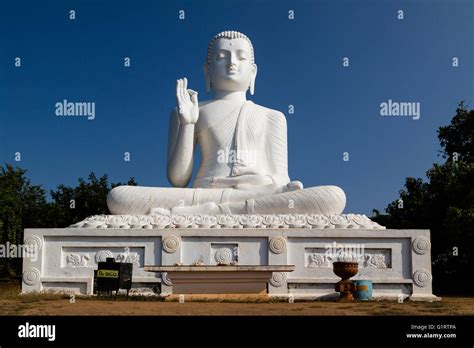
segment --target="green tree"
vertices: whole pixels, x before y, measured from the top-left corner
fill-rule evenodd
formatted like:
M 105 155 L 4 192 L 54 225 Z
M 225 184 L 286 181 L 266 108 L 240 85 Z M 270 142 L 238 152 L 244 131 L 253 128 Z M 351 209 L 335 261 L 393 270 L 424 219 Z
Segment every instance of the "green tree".
M 374 210 L 375 215 L 372 219 L 390 228 L 414 228 L 431 230 L 434 291 L 443 294 L 456 292 L 461 293 L 474 293 L 474 283 L 471 276 L 474 259 L 474 193 L 474 110 L 468 111 L 462 101 L 457 109 L 450 125 L 439 128 L 438 132 L 441 148 L 441 153 L 446 162 L 442 164 L 435 164 L 426 173 L 429 182 L 425 182 L 421 179 L 406 178 L 405 187 L 400 193 L 400 198 L 387 206 L 385 215 Z
M 26 170 L 14 167 L 7 164 L 4 166 L 0 165 L 0 244 L 4 245 L 8 242 L 11 244 L 21 244 L 23 240 L 23 228 L 40 227 L 45 223 L 45 213 L 47 210 L 47 204 L 44 191 L 40 186 L 34 185 L 25 176 Z M 12 276 L 21 272 L 21 259 L 17 258 L 4 258 L 0 264 L 0 276 Z
M 464 102 L 461 102 L 456 110 L 456 114 L 453 118 L 450 125 L 438 128 L 438 136 L 442 148 L 441 152 L 444 158 L 446 158 L 450 161 L 453 160 L 453 155 L 458 154 L 460 159 L 468 163 L 474 163 L 474 110 L 468 111 L 467 107 Z
M 113 188 L 123 184 L 117 183 L 108 184 L 108 178 L 105 174 L 98 179 L 94 173 L 90 173 L 87 181 L 82 178 L 78 178 L 78 184 L 75 188 L 63 185 L 59 185 L 56 190 L 51 191 L 52 202 L 49 206 L 48 217 L 49 223 L 49 227 L 67 227 L 72 224 L 80 221 L 91 215 L 110 214 L 106 202 L 106 198 L 109 191 Z M 126 185 L 137 185 L 135 178 L 130 178 Z
M 109 186 L 107 174 L 97 179 L 95 174 L 91 173 L 86 180 L 79 178 L 77 187 L 70 187 L 63 185 L 59 185 L 56 190 L 51 191 L 52 202 L 47 202 L 44 189 L 37 185 L 32 185 L 30 181 L 26 176 L 26 170 L 6 164 L 4 166 L 0 165 L 0 244 L 6 245 L 7 242 L 18 245 L 23 244 L 24 228 L 43 228 L 66 227 L 89 216 L 99 214 L 110 214 L 106 204 L 106 197 L 110 189 L 122 183 L 113 183 Z M 0 262 L 0 277 L 9 277 L 21 275 L 22 258 L 2 258 Z M 130 185 L 137 185 L 132 177 L 126 184 Z

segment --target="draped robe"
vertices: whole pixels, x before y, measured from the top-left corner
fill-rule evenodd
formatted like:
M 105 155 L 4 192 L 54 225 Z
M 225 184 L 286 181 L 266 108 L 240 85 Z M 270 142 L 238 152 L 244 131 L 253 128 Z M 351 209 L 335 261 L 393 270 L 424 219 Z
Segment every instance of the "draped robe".
M 242 106 L 235 109 L 227 116 L 219 119 L 210 117 L 199 120 L 196 126 L 196 139 L 200 145 L 202 156 L 202 161 L 194 183 L 193 187 L 210 188 L 214 176 L 225 176 L 232 177 L 247 174 L 255 174 L 269 177 L 275 185 L 285 185 L 289 183 L 287 159 L 287 130 L 285 116 L 280 112 L 257 105 L 250 101 L 246 101 Z M 223 163 L 219 156 L 223 152 L 233 152 L 227 162 Z

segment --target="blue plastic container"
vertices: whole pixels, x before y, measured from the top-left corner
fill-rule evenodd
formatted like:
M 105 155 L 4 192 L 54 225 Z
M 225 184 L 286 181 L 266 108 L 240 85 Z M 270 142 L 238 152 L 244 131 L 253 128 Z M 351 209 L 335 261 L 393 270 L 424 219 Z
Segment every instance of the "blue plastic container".
M 354 280 L 352 281 L 355 287 L 355 291 L 353 292 L 353 296 L 355 300 L 363 301 L 367 301 L 371 299 L 372 298 L 372 294 L 373 286 L 372 281 L 368 280 Z

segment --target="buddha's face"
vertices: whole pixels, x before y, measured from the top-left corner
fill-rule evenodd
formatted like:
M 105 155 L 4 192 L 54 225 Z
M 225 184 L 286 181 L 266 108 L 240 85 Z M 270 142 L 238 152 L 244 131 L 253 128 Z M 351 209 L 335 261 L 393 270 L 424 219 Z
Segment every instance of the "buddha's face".
M 245 91 L 249 88 L 250 84 L 255 78 L 257 70 L 256 65 L 252 63 L 252 53 L 250 45 L 245 39 L 241 38 L 234 39 L 220 38 L 214 44 L 211 53 L 209 66 L 205 65 L 204 69 L 207 78 L 210 80 L 213 91 L 225 91 L 229 92 L 240 91 Z

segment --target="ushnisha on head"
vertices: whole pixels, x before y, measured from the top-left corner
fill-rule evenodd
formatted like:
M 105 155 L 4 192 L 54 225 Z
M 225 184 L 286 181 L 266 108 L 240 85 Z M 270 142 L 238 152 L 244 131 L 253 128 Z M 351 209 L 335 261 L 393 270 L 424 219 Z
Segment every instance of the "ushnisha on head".
M 250 40 L 246 35 L 236 31 L 224 31 L 214 36 L 208 46 L 207 59 L 204 65 L 204 72 L 206 80 L 206 90 L 233 92 L 250 90 L 250 94 L 253 95 L 255 88 L 255 80 L 257 73 L 257 66 L 255 63 L 253 46 Z

